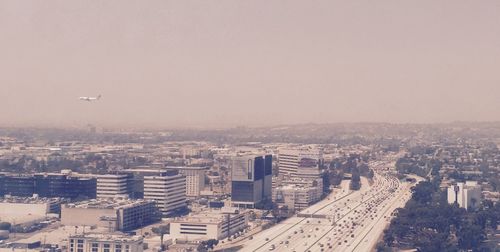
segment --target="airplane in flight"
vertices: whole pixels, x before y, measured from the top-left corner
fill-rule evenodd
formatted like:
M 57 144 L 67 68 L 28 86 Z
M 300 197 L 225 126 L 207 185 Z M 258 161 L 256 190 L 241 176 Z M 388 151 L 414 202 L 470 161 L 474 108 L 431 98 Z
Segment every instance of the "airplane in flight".
M 96 96 L 98 97 L 79 97 L 79 100 L 88 101 L 88 102 L 95 101 L 99 100 L 101 97 L 101 95 Z

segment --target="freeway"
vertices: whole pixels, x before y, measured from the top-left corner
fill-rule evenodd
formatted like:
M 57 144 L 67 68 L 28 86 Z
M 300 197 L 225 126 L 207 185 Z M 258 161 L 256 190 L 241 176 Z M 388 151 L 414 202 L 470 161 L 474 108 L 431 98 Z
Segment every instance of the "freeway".
M 324 200 L 304 210 L 300 214 L 256 235 L 252 240 L 246 241 L 241 251 L 370 251 L 374 246 L 385 228 L 390 221 L 393 212 L 397 207 L 402 207 L 411 196 L 410 183 L 400 181 L 390 173 L 394 165 L 394 159 L 371 162 L 370 166 L 374 171 L 373 183 L 369 184 L 366 179 L 362 178 L 362 186 L 360 190 L 356 191 L 343 190 L 343 192 L 331 194 Z

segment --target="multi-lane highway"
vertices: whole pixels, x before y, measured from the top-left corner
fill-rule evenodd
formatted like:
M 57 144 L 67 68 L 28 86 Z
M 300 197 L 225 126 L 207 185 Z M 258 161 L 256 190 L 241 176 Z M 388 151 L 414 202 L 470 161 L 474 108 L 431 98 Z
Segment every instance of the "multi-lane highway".
M 346 188 L 334 192 L 322 201 L 304 210 L 296 216 L 288 219 L 277 225 L 254 236 L 252 240 L 247 240 L 241 251 L 370 251 L 375 245 L 378 239 L 389 222 L 394 209 L 402 207 L 411 195 L 410 188 L 410 183 L 400 181 L 388 172 L 393 170 L 394 160 L 371 162 L 370 167 L 374 170 L 375 174 L 372 185 L 368 183 L 366 179 L 362 179 L 362 188 L 357 191 L 350 191 Z

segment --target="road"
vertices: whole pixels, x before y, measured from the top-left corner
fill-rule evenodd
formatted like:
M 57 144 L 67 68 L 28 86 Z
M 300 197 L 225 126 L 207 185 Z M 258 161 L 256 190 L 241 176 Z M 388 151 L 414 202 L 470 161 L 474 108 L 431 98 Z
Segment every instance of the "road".
M 408 182 L 402 182 L 392 175 L 395 159 L 394 158 L 386 160 L 370 162 L 370 166 L 375 174 L 371 185 L 362 177 L 362 188 L 357 191 L 351 191 L 345 190 L 339 194 L 338 192 L 330 195 L 324 200 L 304 210 L 300 214 L 254 236 L 252 240 L 247 240 L 241 251 L 368 251 L 372 250 L 383 231 L 390 221 L 393 212 L 397 207 L 402 207 L 411 196 L 410 188 L 412 184 Z

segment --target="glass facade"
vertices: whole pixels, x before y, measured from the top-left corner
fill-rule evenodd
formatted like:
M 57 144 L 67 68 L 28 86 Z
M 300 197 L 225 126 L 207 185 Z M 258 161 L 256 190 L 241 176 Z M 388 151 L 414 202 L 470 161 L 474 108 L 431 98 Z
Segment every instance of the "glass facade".
M 253 202 L 254 200 L 254 182 L 244 181 L 233 181 L 232 184 L 232 195 L 231 199 L 234 201 L 249 202 Z
M 37 193 L 41 197 L 58 197 L 75 199 L 79 197 L 94 198 L 96 197 L 96 178 L 81 178 L 69 177 L 65 175 L 37 175 L 39 174 L 31 176 L 6 176 L 0 179 L 0 196 L 8 194 L 13 196 L 30 197 Z

